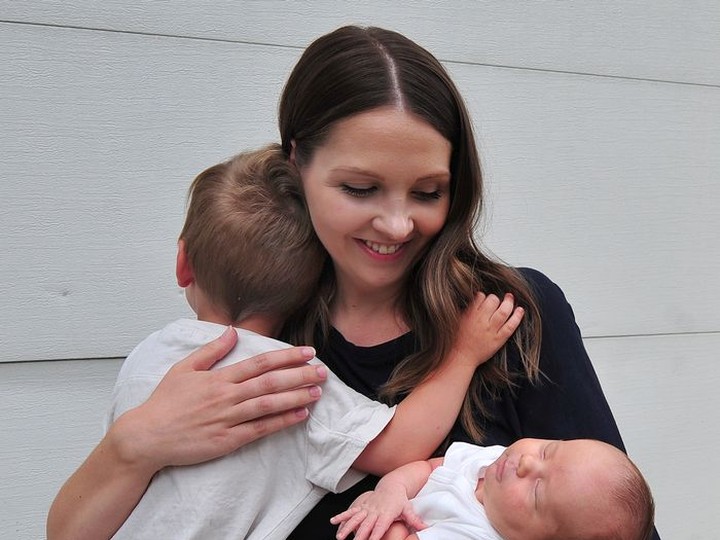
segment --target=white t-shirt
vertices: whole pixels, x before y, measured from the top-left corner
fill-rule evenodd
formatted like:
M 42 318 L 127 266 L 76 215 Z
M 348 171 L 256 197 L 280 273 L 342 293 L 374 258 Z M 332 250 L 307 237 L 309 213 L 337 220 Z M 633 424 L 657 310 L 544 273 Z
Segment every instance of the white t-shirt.
M 503 540 L 489 522 L 483 506 L 476 498 L 475 493 L 478 480 L 484 476 L 485 469 L 499 457 L 506 448 L 501 446 L 483 447 L 455 441 L 448 449 L 442 465 L 433 471 L 425 485 L 411 502 L 414 509 L 429 527 L 416 533 L 420 540 L 458 540 L 462 539 L 475 540 Z
M 198 465 L 166 468 L 157 473 L 140 502 L 114 537 L 118 539 L 275 539 L 284 539 L 328 491 L 337 492 L 349 488 L 366 475 L 350 468 L 365 446 L 382 431 L 394 414 L 394 409 L 369 399 L 347 387 L 330 372 L 320 400 L 312 407 L 307 421 L 252 443 L 224 457 Z M 225 326 L 195 320 L 181 319 L 152 334 L 134 349 L 120 370 L 107 420 L 107 426 L 123 413 L 145 401 L 170 367 L 194 350 L 223 333 Z M 234 363 L 259 353 L 289 347 L 284 343 L 238 328 L 239 344 L 218 366 Z

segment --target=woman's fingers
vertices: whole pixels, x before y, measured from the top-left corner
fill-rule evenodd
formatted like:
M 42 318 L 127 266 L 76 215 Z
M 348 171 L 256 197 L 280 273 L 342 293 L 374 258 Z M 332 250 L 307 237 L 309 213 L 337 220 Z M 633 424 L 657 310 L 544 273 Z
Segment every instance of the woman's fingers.
M 267 394 L 261 394 L 256 397 L 238 401 L 229 412 L 229 421 L 234 427 L 249 422 L 254 422 L 253 431 L 268 430 L 263 425 L 263 421 L 268 417 L 282 413 L 295 411 L 297 413 L 320 398 L 321 394 L 321 387 L 312 386 L 288 390 L 282 392 Z
M 208 370 L 217 362 L 228 354 L 234 347 L 237 342 L 238 338 L 237 332 L 231 327 L 227 327 L 221 336 L 211 341 L 191 354 L 176 365 L 176 370 L 191 370 L 195 371 Z
M 228 438 L 228 443 L 231 448 L 239 448 L 251 442 L 299 423 L 305 420 L 309 413 L 306 407 L 301 407 L 277 414 L 266 416 L 253 420 L 244 422 L 239 424 L 232 430 L 231 434 Z
M 292 347 L 265 352 L 246 359 L 240 362 L 225 366 L 217 370 L 227 381 L 238 383 L 259 377 L 265 374 L 279 372 L 285 368 L 292 368 L 305 365 L 315 354 L 315 350 L 311 347 L 305 346 L 301 347 Z M 309 377 L 305 384 L 315 384 L 319 382 L 312 369 L 298 371 L 289 370 L 295 379 L 296 383 L 290 387 L 300 386 L 304 382 L 297 380 L 298 376 Z M 279 384 L 286 384 L 288 378 L 281 377 L 278 381 L 268 377 L 260 382 L 268 385 Z

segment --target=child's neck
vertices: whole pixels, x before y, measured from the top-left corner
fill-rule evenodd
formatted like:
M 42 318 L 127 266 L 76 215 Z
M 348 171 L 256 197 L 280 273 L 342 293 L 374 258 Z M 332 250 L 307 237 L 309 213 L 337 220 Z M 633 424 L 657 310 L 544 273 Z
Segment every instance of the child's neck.
M 226 326 L 231 326 L 254 332 L 261 335 L 269 337 L 276 337 L 279 335 L 282 325 L 281 321 L 276 317 L 263 314 L 256 314 L 250 315 L 240 320 L 234 321 L 230 320 L 225 314 L 212 310 L 204 309 L 206 310 L 198 310 L 197 315 L 198 320 L 220 324 Z

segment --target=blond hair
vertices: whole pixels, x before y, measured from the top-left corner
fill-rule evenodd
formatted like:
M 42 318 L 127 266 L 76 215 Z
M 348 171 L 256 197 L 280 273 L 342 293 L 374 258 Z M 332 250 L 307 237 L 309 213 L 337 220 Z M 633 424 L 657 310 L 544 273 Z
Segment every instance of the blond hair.
M 179 238 L 184 241 L 187 256 L 197 284 L 209 299 L 233 321 L 238 321 L 252 314 L 268 314 L 284 318 L 308 300 L 317 285 L 325 253 L 314 232 L 304 201 L 296 168 L 287 159 L 278 145 L 270 145 L 256 151 L 241 153 L 224 162 L 209 168 L 196 177 L 190 188 L 186 220 Z

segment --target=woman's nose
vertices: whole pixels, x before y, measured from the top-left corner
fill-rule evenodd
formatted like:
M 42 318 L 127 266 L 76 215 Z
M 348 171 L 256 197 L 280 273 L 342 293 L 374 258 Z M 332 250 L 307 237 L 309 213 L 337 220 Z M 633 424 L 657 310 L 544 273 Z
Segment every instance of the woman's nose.
M 535 456 L 528 454 L 524 454 L 520 456 L 520 457 L 516 471 L 517 476 L 522 478 L 527 476 L 534 475 L 538 474 L 542 465 L 539 459 Z
M 405 241 L 414 229 L 414 221 L 407 211 L 403 209 L 395 209 L 384 213 L 376 217 L 373 224 L 376 229 L 390 240 L 399 241 Z

